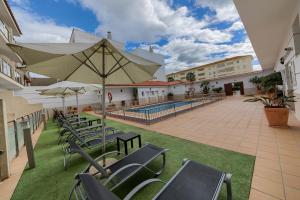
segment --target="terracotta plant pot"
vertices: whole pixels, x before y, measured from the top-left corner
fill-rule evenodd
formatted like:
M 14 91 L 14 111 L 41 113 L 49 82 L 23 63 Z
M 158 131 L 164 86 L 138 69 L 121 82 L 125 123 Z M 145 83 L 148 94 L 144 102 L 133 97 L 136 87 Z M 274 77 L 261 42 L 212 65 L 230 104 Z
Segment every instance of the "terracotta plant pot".
M 269 125 L 269 126 L 276 127 L 287 127 L 288 125 L 289 109 L 287 108 L 283 108 L 269 107 L 265 107 L 264 111 L 268 121 Z

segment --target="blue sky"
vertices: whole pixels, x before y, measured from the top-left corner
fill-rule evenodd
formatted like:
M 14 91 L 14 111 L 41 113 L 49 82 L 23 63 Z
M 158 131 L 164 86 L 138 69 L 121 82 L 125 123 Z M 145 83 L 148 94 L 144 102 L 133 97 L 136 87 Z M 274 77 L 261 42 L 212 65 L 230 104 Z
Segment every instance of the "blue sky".
M 107 31 L 112 31 L 113 39 L 126 43 L 126 46 L 129 50 L 137 47 L 146 48 L 153 44 L 156 52 L 165 55 L 166 67 L 167 72 L 171 72 L 180 70 L 232 56 L 251 54 L 255 58 L 254 62 L 255 68 L 259 68 L 259 64 L 255 55 L 253 49 L 238 15 L 232 0 L 121 0 L 32 0 L 8 0 L 11 6 L 23 33 L 22 37 L 18 38 L 18 41 L 25 42 L 68 42 L 72 29 L 77 28 L 99 36 L 105 36 Z

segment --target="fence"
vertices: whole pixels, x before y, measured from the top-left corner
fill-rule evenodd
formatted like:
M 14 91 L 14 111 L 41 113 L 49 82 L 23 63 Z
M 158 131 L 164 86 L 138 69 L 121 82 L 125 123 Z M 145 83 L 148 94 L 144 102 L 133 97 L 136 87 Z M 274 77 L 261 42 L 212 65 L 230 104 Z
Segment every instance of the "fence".
M 140 110 L 136 112 L 136 108 L 132 109 L 124 109 L 115 111 L 107 112 L 108 116 L 136 122 L 149 125 L 163 120 L 172 117 L 174 117 L 180 114 L 194 109 L 223 99 L 224 94 L 211 94 L 209 95 L 202 95 L 201 97 L 195 98 L 191 100 L 187 100 L 183 101 L 158 104 L 153 104 L 153 107 L 150 106 L 145 109 Z M 144 106 L 139 108 L 145 108 Z
M 8 156 L 10 161 L 19 155 L 19 151 L 24 145 L 24 140 L 23 129 L 21 125 L 21 122 L 26 121 L 28 121 L 30 126 L 31 132 L 33 134 L 34 134 L 36 130 L 40 125 L 42 122 L 42 115 L 43 111 L 41 110 L 36 112 L 35 112 L 22 117 L 8 122 Z

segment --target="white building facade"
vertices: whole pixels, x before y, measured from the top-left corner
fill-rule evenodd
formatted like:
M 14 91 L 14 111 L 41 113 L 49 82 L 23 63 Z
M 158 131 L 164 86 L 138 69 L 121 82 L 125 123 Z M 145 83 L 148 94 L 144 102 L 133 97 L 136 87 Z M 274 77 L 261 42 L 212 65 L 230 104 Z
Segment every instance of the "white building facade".
M 293 92 L 296 97 L 296 102 L 294 106 L 296 116 L 300 121 L 300 22 L 299 18 L 300 12 L 300 0 L 288 0 L 284 1 L 280 0 L 265 1 L 257 0 L 245 1 L 233 0 L 236 6 L 254 49 L 263 69 L 273 69 L 282 73 L 284 84 L 284 90 L 286 94 Z

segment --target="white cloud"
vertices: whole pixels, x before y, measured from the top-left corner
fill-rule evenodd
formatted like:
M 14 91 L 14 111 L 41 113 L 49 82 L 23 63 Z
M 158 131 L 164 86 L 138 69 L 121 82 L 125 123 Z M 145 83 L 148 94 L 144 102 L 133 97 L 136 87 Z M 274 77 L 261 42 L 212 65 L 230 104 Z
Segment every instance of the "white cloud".
M 102 0 L 65 0 L 71 3 L 81 6 L 92 11 L 99 21 L 99 25 L 95 32 L 105 36 L 107 31 L 112 31 L 113 39 L 123 41 L 129 41 L 142 42 L 141 47 L 148 49 L 148 44 L 159 41 L 162 38 L 166 39 L 167 43 L 160 46 L 155 44 L 155 51 L 165 55 L 167 64 L 166 68 L 167 72 L 171 72 L 180 70 L 232 56 L 250 54 L 256 58 L 250 42 L 247 37 L 240 42 L 230 44 L 236 31 L 244 30 L 243 24 L 240 21 L 232 0 L 194 0 L 197 6 L 206 7 L 215 12 L 215 15 L 206 16 L 201 19 L 195 18 L 186 6 L 172 7 L 173 0 L 124 0 L 120 1 Z M 13 9 L 17 19 L 20 24 L 23 34 L 19 41 L 26 42 L 68 42 L 72 28 L 58 24 L 51 19 L 37 15 L 29 9 L 25 9 L 19 6 L 20 0 L 12 0 L 16 4 Z M 209 28 L 212 23 L 221 23 L 224 21 L 231 23 L 229 28 L 222 30 L 215 28 Z
M 204 43 L 200 43 L 192 39 L 180 38 L 182 39 L 175 39 L 171 41 L 165 45 L 161 46 L 156 46 L 156 52 L 161 53 L 168 56 L 166 60 L 167 65 L 166 68 L 167 73 L 168 73 L 188 68 L 197 66 L 218 60 L 225 58 L 241 55 L 251 55 L 255 57 L 253 49 L 249 40 L 247 39 L 238 43 L 232 44 L 224 44 Z
M 33 13 L 30 10 L 21 8 L 22 7 L 13 6 L 12 8 L 15 16 L 17 20 L 23 34 L 20 38 L 15 38 L 20 42 L 68 42 L 69 40 L 70 34 L 71 36 L 72 27 L 62 26 L 57 24 L 51 19 L 42 17 Z
M 175 9 L 170 6 L 170 1 L 166 0 L 163 1 L 159 0 L 125 0 L 121 1 L 101 0 L 77 0 L 82 6 L 91 10 L 95 13 L 100 24 L 96 31 L 104 36 L 107 31 L 112 31 L 113 35 L 116 40 L 142 42 L 155 42 L 163 37 L 167 37 L 171 39 L 179 37 L 189 37 L 194 38 L 199 41 L 216 43 L 230 41 L 233 36 L 229 33 L 206 28 L 208 22 L 206 18 L 199 20 L 193 17 L 186 6 L 182 6 Z
M 233 0 L 196 0 L 196 3 L 195 3 L 197 6 L 206 7 L 210 9 L 211 10 L 216 12 L 216 14 L 214 17 L 219 21 L 235 21 L 240 18 L 235 7 Z
M 229 31 L 235 31 L 244 30 L 244 26 L 242 22 L 239 20 L 235 22 L 226 30 Z

